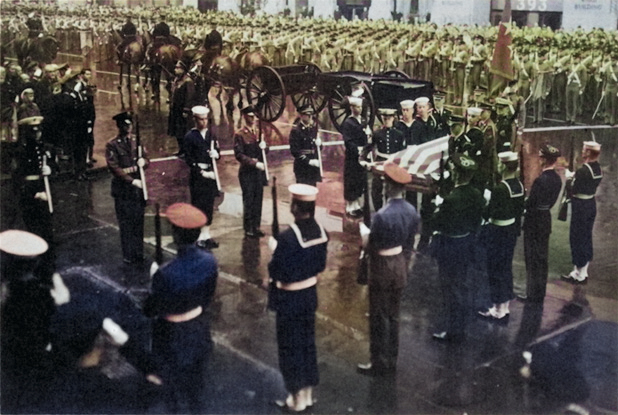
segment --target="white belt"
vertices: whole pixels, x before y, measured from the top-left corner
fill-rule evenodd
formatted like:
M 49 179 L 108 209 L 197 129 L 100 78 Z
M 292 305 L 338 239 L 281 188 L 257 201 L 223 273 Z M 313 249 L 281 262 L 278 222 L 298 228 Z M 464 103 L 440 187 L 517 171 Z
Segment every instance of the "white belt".
M 501 220 L 499 219 L 490 218 L 489 221 L 492 224 L 498 226 L 508 226 L 515 223 L 515 218 Z
M 131 166 L 133 167 L 122 168 L 122 171 L 126 173 L 133 173 L 137 171 L 138 169 L 138 167 L 136 166 Z
M 276 288 L 287 291 L 296 291 L 308 288 L 313 286 L 317 284 L 317 278 L 318 277 L 314 276 L 307 279 L 301 281 L 289 283 L 284 283 L 280 281 L 276 281 Z
M 383 256 L 392 256 L 397 255 L 402 252 L 402 246 L 400 245 L 395 247 L 387 249 L 378 250 L 378 255 Z
M 466 237 L 470 235 L 470 232 L 467 233 L 459 235 L 454 235 L 442 234 L 445 236 L 451 238 L 462 238 Z
M 387 159 L 393 154 L 383 153 L 382 153 L 376 150 L 376 152 L 375 152 L 377 156 L 382 157 L 385 159 Z
M 201 314 L 203 310 L 201 306 L 200 306 L 181 314 L 167 315 L 163 318 L 169 322 L 178 323 L 185 322 L 193 319 L 197 317 Z
M 208 169 L 209 165 L 210 164 L 202 163 L 197 163 L 197 166 L 201 169 Z
M 590 200 L 588 199 L 592 199 L 596 196 L 593 194 L 594 195 L 582 194 L 574 194 L 572 197 L 579 199 Z
M 29 181 L 39 180 L 41 176 L 39 175 L 28 175 L 26 176 L 25 176 L 24 180 Z

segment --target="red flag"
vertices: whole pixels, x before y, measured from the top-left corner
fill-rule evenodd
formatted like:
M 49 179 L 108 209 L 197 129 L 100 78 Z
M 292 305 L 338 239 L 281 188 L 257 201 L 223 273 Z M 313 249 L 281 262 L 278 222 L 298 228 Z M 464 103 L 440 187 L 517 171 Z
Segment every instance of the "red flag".
M 505 0 L 505 5 L 499 29 L 498 35 L 490 68 L 490 72 L 501 77 L 512 81 L 515 78 L 513 69 L 511 51 L 512 53 L 512 35 L 510 26 L 511 14 L 511 0 Z M 508 27 L 506 23 L 509 23 Z

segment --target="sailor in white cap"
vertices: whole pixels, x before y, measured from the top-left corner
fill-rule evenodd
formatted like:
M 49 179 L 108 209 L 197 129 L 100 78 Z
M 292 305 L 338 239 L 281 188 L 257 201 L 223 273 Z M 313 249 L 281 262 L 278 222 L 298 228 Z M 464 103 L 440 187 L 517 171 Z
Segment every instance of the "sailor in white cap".
M 363 106 L 363 98 L 350 96 L 347 99 L 350 105 L 351 114 L 343 123 L 341 127 L 345 148 L 344 173 L 344 198 L 346 202 L 346 214 L 352 217 L 358 217 L 362 216 L 362 198 L 366 188 L 366 169 L 368 162 L 360 159 L 367 145 L 371 130 L 362 116 Z
M 513 297 L 513 283 L 512 262 L 517 239 L 520 233 L 525 196 L 523 184 L 519 179 L 518 169 L 519 165 L 518 154 L 510 151 L 497 154 L 500 161 L 499 169 L 503 178 L 491 191 L 488 208 L 485 213 L 485 219 L 489 222 L 486 226 L 487 244 L 487 273 L 489 278 L 490 298 L 487 309 L 478 313 L 483 316 L 497 319 L 501 319 L 509 315 L 509 303 Z
M 287 399 L 275 402 L 279 407 L 295 412 L 303 411 L 314 404 L 312 389 L 318 384 L 319 378 L 315 340 L 315 312 L 317 308 L 317 291 L 318 275 L 326 268 L 328 236 L 324 228 L 314 218 L 318 188 L 304 184 L 291 184 L 288 189 L 292 197 L 291 211 L 294 216 L 294 223 L 277 237 L 277 242 L 271 241 L 269 244 L 273 250 L 272 259 L 268 266 L 270 279 L 269 308 L 277 313 L 276 324 L 279 364 L 288 394 Z
M 3 352 L 12 357 L 21 371 L 33 367 L 42 367 L 49 362 L 49 353 L 52 349 L 51 342 L 52 337 L 49 329 L 56 305 L 64 304 L 69 301 L 70 295 L 59 274 L 49 274 L 41 260 L 41 256 L 47 252 L 48 244 L 44 239 L 32 233 L 20 230 L 6 230 L 0 234 L 0 251 L 2 251 L 3 273 L 3 280 L 7 285 L 8 296 L 3 302 L 2 327 Z
M 191 196 L 191 203 L 205 214 L 208 221 L 203 225 L 196 244 L 203 249 L 213 249 L 218 247 L 218 243 L 211 236 L 210 229 L 213 219 L 215 198 L 219 195 L 216 162 L 220 157 L 218 140 L 209 126 L 209 108 L 200 105 L 192 107 L 191 111 L 193 115 L 194 126 L 183 138 L 185 154 L 185 161 L 190 169 L 189 187 Z
M 314 119 L 314 110 L 309 104 L 298 108 L 300 119 L 294 126 L 290 132 L 289 140 L 291 153 L 294 158 L 294 164 L 293 168 L 297 183 L 303 183 L 315 186 L 317 182 L 322 180 L 320 160 L 321 140 L 318 136 L 318 126 Z
M 594 141 L 584 141 L 582 155 L 585 163 L 575 172 L 573 178 L 571 202 L 572 208 L 569 237 L 571 249 L 572 261 L 574 268 L 566 277 L 576 282 L 584 282 L 588 277 L 588 268 L 593 257 L 592 233 L 597 209 L 595 195 L 603 176 L 601 166 L 598 160 L 600 155 L 601 145 Z
M 400 102 L 402 114 L 402 118 L 394 123 L 394 127 L 401 131 L 403 133 L 405 142 L 407 146 L 413 145 L 412 138 L 412 125 L 414 121 L 414 100 L 404 100 Z
M 450 127 L 451 121 L 452 111 L 444 107 L 444 105 L 446 94 L 440 91 L 436 91 L 433 96 L 433 109 L 431 113 L 436 122 L 436 128 L 435 137 L 438 138 L 446 136 L 450 134 Z

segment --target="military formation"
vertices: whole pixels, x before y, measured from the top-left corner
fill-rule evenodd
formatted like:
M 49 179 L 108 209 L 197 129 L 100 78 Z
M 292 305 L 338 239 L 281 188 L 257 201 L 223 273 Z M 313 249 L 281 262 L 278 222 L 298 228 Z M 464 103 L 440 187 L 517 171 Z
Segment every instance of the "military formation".
M 398 69 L 414 78 L 433 81 L 444 92 L 402 101 L 394 108 L 379 108 L 381 125 L 374 129 L 363 116 L 363 96 L 354 92 L 344 100 L 350 113 L 341 126 L 345 152 L 342 162 L 346 220 L 358 221 L 363 250 L 368 258 L 366 281 L 369 297 L 370 362 L 357 365 L 360 374 L 391 377 L 397 370 L 400 302 L 414 253 L 435 258 L 444 307 L 433 338 L 439 341 L 463 341 L 471 308 L 468 299 L 473 252 L 481 243 L 488 251 L 486 267 L 491 296 L 478 314 L 493 321 L 502 321 L 510 315 L 509 302 L 514 299 L 512 264 L 518 236 L 523 228 L 527 280 L 525 302 L 543 302 L 547 283 L 551 209 L 559 198 L 562 181 L 555 169 L 561 150 L 547 143 L 538 150 L 543 172 L 533 182 L 528 198 L 520 178 L 521 136 L 529 106 L 534 122 L 542 122 L 548 112 L 565 112 L 567 124 L 580 121 L 584 103 L 595 102 L 594 115 L 616 124 L 618 40 L 616 32 L 565 33 L 536 28 L 513 28 L 515 78 L 499 91 L 489 71 L 496 28 L 418 25 L 385 22 L 296 19 L 280 16 L 247 17 L 217 12 L 199 14 L 182 9 L 117 8 L 99 7 L 88 9 L 88 23 L 75 19 L 83 9 L 64 10 L 35 6 L 46 24 L 27 23 L 26 10 L 9 6 L 2 9 L 8 31 L 91 29 L 97 38 L 116 28 L 129 40 L 140 33 L 157 31 L 155 37 L 177 36 L 184 44 L 199 47 L 208 30 L 217 28 L 231 57 L 242 48 L 263 51 L 277 66 L 313 61 L 324 70 L 356 70 L 375 73 Z M 198 411 L 203 383 L 200 370 L 210 356 L 211 338 L 199 334 L 208 323 L 205 311 L 216 289 L 217 265 L 213 250 L 220 246 L 211 236 L 215 200 L 222 188 L 218 175 L 219 143 L 211 128 L 211 109 L 193 98 L 195 92 L 188 62 L 179 59 L 175 67 L 176 78 L 171 89 L 168 134 L 177 140 L 178 154 L 189 167 L 191 204 L 173 204 L 167 210 L 179 256 L 167 264 L 152 264 L 153 286 L 143 312 L 155 320 L 152 351 L 141 368 L 152 383 L 163 385 L 170 412 L 185 406 Z M 3 143 L 18 163 L 12 174 L 19 185 L 20 204 L 29 234 L 0 233 L 0 249 L 14 257 L 40 257 L 40 266 L 35 261 L 19 262 L 7 271 L 16 296 L 45 299 L 46 310 L 25 310 L 41 317 L 41 324 L 30 331 L 31 339 L 13 331 L 4 340 L 12 351 L 32 339 L 30 347 L 43 356 L 48 343 L 48 322 L 54 306 L 46 291 L 57 289 L 54 266 L 53 209 L 48 178 L 59 159 L 71 158 L 73 176 L 84 181 L 87 165 L 91 164 L 95 115 L 89 68 L 76 72 L 53 63 L 22 68 L 8 60 L 2 71 Z M 313 389 L 319 382 L 315 330 L 318 275 L 326 269 L 329 235 L 314 217 L 319 184 L 324 176 L 317 119 L 312 107 L 301 106 L 289 139 L 296 183 L 289 187 L 294 224 L 280 234 L 274 227 L 268 244 L 273 253 L 264 286 L 269 292 L 269 308 L 275 311 L 279 362 L 288 397 L 275 403 L 285 411 L 300 412 L 314 406 Z M 139 120 L 135 113 L 122 112 L 113 117 L 119 132 L 106 144 L 105 159 L 109 170 L 124 263 L 131 265 L 144 264 L 144 211 L 148 197 L 145 171 L 151 162 L 139 136 Z M 258 125 L 255 107 L 241 107 L 242 126 L 234 132 L 233 145 L 243 203 L 243 230 L 246 238 L 261 238 L 263 191 L 269 183 L 268 146 Z M 563 278 L 579 284 L 587 279 L 592 253 L 592 229 L 596 213 L 595 193 L 603 174 L 598 161 L 601 146 L 595 142 L 584 142 L 585 164 L 572 175 L 570 240 L 574 270 Z M 444 141 L 448 149 L 441 168 L 433 173 L 430 187 L 420 191 L 411 185 L 415 179 L 399 162 L 407 151 Z M 36 241 L 40 247 L 36 252 L 14 252 L 10 238 Z M 33 274 L 43 282 L 34 289 L 24 284 Z M 14 328 L 24 317 L 15 312 L 7 314 Z M 50 131 L 63 131 L 59 138 Z

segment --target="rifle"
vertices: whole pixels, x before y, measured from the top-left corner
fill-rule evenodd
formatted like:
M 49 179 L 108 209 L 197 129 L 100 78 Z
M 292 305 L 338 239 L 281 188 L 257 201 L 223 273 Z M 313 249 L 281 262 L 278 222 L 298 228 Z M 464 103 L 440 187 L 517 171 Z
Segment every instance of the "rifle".
M 134 114 L 135 119 L 136 131 L 137 155 L 137 161 L 143 157 L 143 148 L 141 143 L 138 114 Z M 140 179 L 142 183 L 143 196 L 145 201 L 149 200 L 148 199 L 148 195 L 147 186 L 145 178 L 145 173 L 143 167 L 138 165 L 139 175 L 140 173 Z
M 161 225 L 160 204 L 156 202 L 155 207 L 155 216 L 154 220 L 155 240 L 155 262 L 160 266 L 163 262 L 162 238 Z
M 362 240 L 361 243 L 361 247 L 358 264 L 357 275 L 357 283 L 361 285 L 368 285 L 369 267 L 369 258 L 368 249 L 362 246 Z M 371 216 L 369 200 L 369 180 L 368 175 L 369 174 L 365 173 L 366 177 L 366 186 L 364 194 L 363 215 L 363 222 L 369 229 L 371 225 Z
M 561 200 L 561 204 L 560 209 L 558 215 L 558 220 L 565 221 L 567 220 L 568 212 L 568 207 L 571 201 L 572 193 L 572 188 L 573 178 L 568 178 L 565 183 L 565 184 Z M 572 171 L 574 170 L 574 138 L 575 137 L 571 136 L 570 150 L 569 159 L 569 164 L 568 168 Z
M 45 191 L 47 197 L 48 207 L 50 214 L 53 213 L 53 206 L 51 193 L 50 188 L 49 180 L 48 176 L 43 176 Z M 47 156 L 43 154 L 42 163 L 43 167 L 47 166 Z
M 323 168 L 322 157 L 320 148 L 321 147 L 316 144 L 316 149 L 318 157 L 319 165 L 320 177 L 323 177 Z M 317 139 L 317 135 L 316 133 L 316 137 Z
M 213 169 L 217 186 L 218 191 L 221 192 L 221 186 L 218 171 L 217 161 L 213 158 L 210 160 L 212 161 Z M 211 152 L 215 149 L 215 145 L 214 136 L 211 142 Z
M 278 210 L 277 203 L 276 177 L 273 176 L 272 192 L 273 214 L 273 218 L 271 228 L 272 232 L 272 236 L 276 239 L 278 238 L 279 232 Z
M 264 170 L 266 176 L 266 180 L 269 181 L 269 177 L 267 159 L 265 149 L 261 149 L 262 154 L 263 158 Z M 260 119 L 259 124 L 259 141 L 263 140 L 262 139 L 262 124 Z

